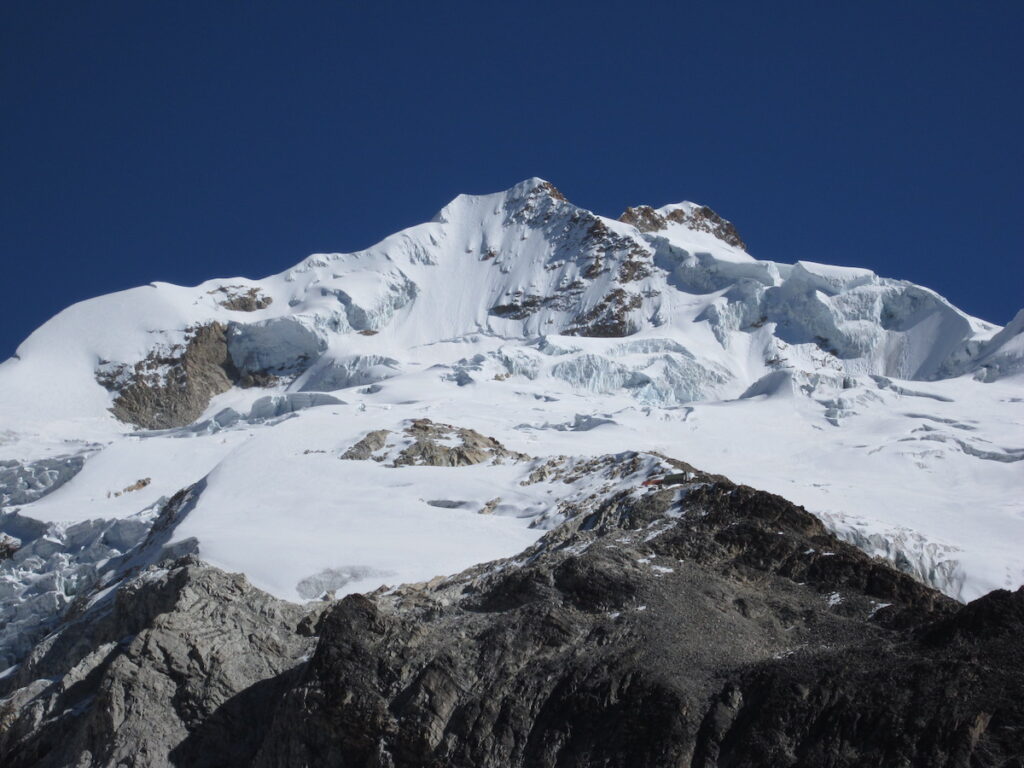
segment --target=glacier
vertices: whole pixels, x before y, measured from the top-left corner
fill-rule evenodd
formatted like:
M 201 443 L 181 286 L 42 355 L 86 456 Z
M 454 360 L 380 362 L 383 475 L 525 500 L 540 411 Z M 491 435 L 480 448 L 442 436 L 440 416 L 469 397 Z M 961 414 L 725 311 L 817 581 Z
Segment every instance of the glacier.
M 433 218 L 362 251 L 312 255 L 286 271 L 257 280 L 233 276 L 191 287 L 157 283 L 77 303 L 38 328 L 0 368 L 0 533 L 14 554 L 0 561 L 0 626 L 8 665 L 81 596 L 114 580 L 113 562 L 138 556 L 157 520 L 169 520 L 160 547 L 185 547 L 215 566 L 245 573 L 255 586 L 292 601 L 429 579 L 524 550 L 572 507 L 558 483 L 523 484 L 537 465 L 554 456 L 587 457 L 633 450 L 662 453 L 800 503 L 842 537 L 961 600 L 1024 583 L 1024 365 L 1024 312 L 1004 328 L 969 316 L 926 287 L 794 253 L 792 264 L 755 259 L 730 222 L 694 203 L 632 208 L 615 220 L 575 206 L 548 182 L 534 177 L 498 194 L 457 196 Z M 371 432 L 402 433 L 412 421 L 425 418 L 494 437 L 529 462 L 462 467 L 398 466 L 340 458 Z M 184 489 L 192 489 L 187 514 L 161 516 Z M 148 426 L 129 419 L 163 408 Z M 164 409 L 167 399 L 187 399 L 190 408 Z

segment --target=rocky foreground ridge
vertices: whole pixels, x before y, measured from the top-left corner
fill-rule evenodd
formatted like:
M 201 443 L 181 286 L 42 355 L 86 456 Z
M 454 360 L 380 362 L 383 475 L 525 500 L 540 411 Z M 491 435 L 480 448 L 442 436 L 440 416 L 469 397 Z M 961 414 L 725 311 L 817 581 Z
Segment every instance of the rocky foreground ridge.
M 522 554 L 432 581 L 297 605 L 276 599 L 190 555 L 127 569 L 120 587 L 82 595 L 60 625 L 0 681 L 0 763 L 6 766 L 702 766 L 1024 766 L 1024 591 L 997 591 L 963 606 L 833 536 L 818 519 L 783 499 L 656 455 L 626 452 L 581 461 L 558 457 L 536 467 L 529 481 L 600 479 L 607 489 L 575 503 L 564 521 Z M 497 443 L 479 442 L 477 460 L 517 460 Z M 367 445 L 365 460 L 385 460 L 390 437 L 380 434 Z M 670 486 L 642 486 L 641 481 L 666 472 L 683 473 L 689 480 Z M 453 455 L 417 450 L 423 460 L 452 461 Z M 436 426 L 412 426 L 417 445 Z

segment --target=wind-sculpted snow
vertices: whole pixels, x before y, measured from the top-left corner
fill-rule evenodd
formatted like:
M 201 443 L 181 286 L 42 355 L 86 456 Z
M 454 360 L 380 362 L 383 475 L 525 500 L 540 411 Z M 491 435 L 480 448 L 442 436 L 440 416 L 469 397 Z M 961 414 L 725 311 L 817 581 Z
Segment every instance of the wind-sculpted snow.
M 646 381 L 639 375 L 625 366 L 601 356 L 592 354 L 585 354 L 556 364 L 551 372 L 554 377 L 570 384 L 575 388 L 601 393 L 608 393 L 642 384 Z
M 690 356 L 666 354 L 652 359 L 639 372 L 643 378 L 632 387 L 632 394 L 639 401 L 648 405 L 661 406 L 670 406 L 684 404 L 700 400 L 712 399 L 716 393 L 722 392 L 732 377 L 728 371 L 718 366 L 705 366 Z
M 303 579 L 296 586 L 296 591 L 299 597 L 308 600 L 319 598 L 327 593 L 334 594 L 352 582 L 375 578 L 383 579 L 395 575 L 389 571 L 382 571 L 366 566 L 342 566 L 342 567 L 326 569 Z
M 318 317 L 293 316 L 272 319 L 250 324 L 235 324 L 230 327 L 227 338 L 228 350 L 234 365 L 241 371 L 252 373 L 268 373 L 274 375 L 287 375 L 301 372 L 320 356 L 327 346 L 326 335 L 317 326 Z
M 976 379 L 983 382 L 990 382 L 1024 372 L 1024 310 L 1020 310 L 1008 325 L 985 342 L 973 346 L 964 351 L 974 354 L 966 354 L 948 363 L 946 372 L 950 375 L 972 371 Z
M 604 425 L 612 425 L 617 423 L 606 415 L 576 414 L 571 421 L 553 424 L 546 422 L 540 425 L 534 425 L 526 423 L 519 425 L 515 428 L 522 430 L 545 430 L 550 429 L 560 431 L 588 431 Z
M 327 392 L 357 386 L 364 386 L 385 380 L 398 374 L 399 361 L 389 356 L 371 355 L 356 355 L 326 359 L 307 373 L 295 382 L 301 391 Z
M 497 351 L 496 356 L 505 367 L 508 376 L 522 376 L 528 379 L 536 379 L 540 374 L 543 363 L 532 349 L 526 349 L 514 347 L 503 347 Z
M 668 273 L 669 283 L 684 293 L 700 295 L 710 294 L 750 284 L 769 286 L 777 284 L 780 280 L 779 266 L 771 262 L 759 262 L 732 252 L 725 258 L 706 251 L 697 250 L 692 252 L 666 237 L 650 238 L 655 251 L 655 263 Z
M 645 338 L 618 344 L 609 350 L 609 354 L 616 356 L 639 354 L 674 353 L 693 360 L 693 354 L 679 343 L 671 339 Z
M 343 405 L 344 401 L 330 395 L 321 393 L 290 392 L 282 395 L 271 395 L 262 397 L 254 402 L 247 418 L 250 422 L 277 418 L 309 408 L 330 405 Z
M 615 359 L 593 354 L 583 354 L 558 363 L 551 368 L 551 375 L 568 383 L 575 389 L 599 393 L 626 391 L 642 403 L 659 406 L 677 405 L 710 398 L 731 378 L 726 370 L 716 369 L 700 364 L 689 354 L 668 353 L 661 355 L 634 355 L 628 366 Z M 622 349 L 611 351 L 619 359 L 623 354 Z
M 234 277 L 186 287 L 160 283 L 81 302 L 41 326 L 0 369 L 0 493 L 25 516 L 60 531 L 89 520 L 130 520 L 205 478 L 205 489 L 167 543 L 188 542 L 209 562 L 246 574 L 258 586 L 290 601 L 316 590 L 376 590 L 385 580 L 422 581 L 521 550 L 563 515 L 561 485 L 525 484 L 534 462 L 641 450 L 672 455 L 801 504 L 849 539 L 962 600 L 1024 583 L 1022 476 L 1024 465 L 1023 314 L 1004 329 L 966 315 L 926 288 L 859 269 L 820 264 L 820 253 L 779 254 L 790 263 L 751 257 L 736 227 L 705 207 L 690 203 L 629 209 L 619 221 L 576 207 L 549 183 L 532 178 L 500 194 L 456 197 L 431 221 L 397 233 L 360 252 L 311 255 L 290 270 L 258 280 Z M 89 452 L 77 475 L 61 461 Z
M 375 331 L 386 325 L 394 315 L 395 311 L 407 305 L 416 297 L 417 291 L 416 285 L 405 274 L 396 269 L 382 274 L 374 272 L 359 272 L 348 275 L 343 273 L 332 275 L 331 281 L 320 290 L 323 296 L 333 296 L 343 307 L 348 330 L 363 331 Z M 332 282 L 349 289 L 329 287 Z
M 249 412 L 242 414 L 230 407 L 222 409 L 211 417 L 187 426 L 162 430 L 139 431 L 135 435 L 148 438 L 171 437 L 190 437 L 215 434 L 223 430 L 243 428 L 254 425 L 262 425 L 271 426 L 305 409 L 331 405 L 343 405 L 344 401 L 326 393 L 316 392 L 288 392 L 286 393 L 263 396 L 252 402 Z
M 813 358 L 798 367 L 830 366 L 853 373 L 870 373 L 909 379 L 933 379 L 945 375 L 956 356 L 971 348 L 980 325 L 928 290 L 878 277 L 867 270 L 832 267 L 800 261 L 793 265 L 739 264 L 718 261 L 706 254 L 693 265 L 676 271 L 688 289 L 721 291 L 721 297 L 707 306 L 700 318 L 708 321 L 717 339 L 726 346 L 731 334 L 769 327 L 776 342 L 802 349 L 801 355 Z

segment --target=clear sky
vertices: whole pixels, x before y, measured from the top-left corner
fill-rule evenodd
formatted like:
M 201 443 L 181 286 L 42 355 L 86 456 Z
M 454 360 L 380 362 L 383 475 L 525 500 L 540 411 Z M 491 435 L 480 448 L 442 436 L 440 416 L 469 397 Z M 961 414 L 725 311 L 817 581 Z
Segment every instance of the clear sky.
M 744 2 L 706 3 L 293 1 L 287 2 L 6 0 L 0 4 L 0 260 L 5 288 L 0 327 L 0 360 L 45 319 L 76 300 L 156 280 L 193 284 L 215 276 L 262 276 L 285 269 L 311 252 L 356 250 L 431 216 L 457 193 L 496 192 L 532 175 L 548 178 L 577 204 L 614 217 L 630 204 L 698 200 L 735 222 L 754 256 L 782 261 L 809 260 L 865 267 L 934 288 L 971 313 L 1004 324 L 1024 302 L 1024 2 Z

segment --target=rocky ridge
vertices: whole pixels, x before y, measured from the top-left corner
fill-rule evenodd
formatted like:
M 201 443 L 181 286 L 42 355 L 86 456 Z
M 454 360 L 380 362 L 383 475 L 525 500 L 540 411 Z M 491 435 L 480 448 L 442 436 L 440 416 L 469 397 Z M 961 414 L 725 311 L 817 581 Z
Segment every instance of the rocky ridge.
M 1024 719 L 1024 655 L 1018 637 L 1024 626 L 1024 592 L 996 592 L 964 607 L 832 536 L 820 521 L 785 500 L 662 457 L 629 453 L 581 461 L 559 456 L 538 464 L 524 483 L 602 479 L 607 489 L 580 501 L 563 522 L 523 554 L 445 578 L 300 607 L 279 601 L 191 557 L 146 567 L 117 590 L 94 595 L 0 684 L 0 758 L 9 766 L 313 765 L 440 766 L 691 766 L 1020 765 Z M 689 478 L 676 485 L 642 487 L 639 481 L 669 472 Z
M 154 349 L 146 358 L 132 365 L 104 362 L 97 373 L 97 381 L 116 395 L 110 411 L 120 420 L 146 429 L 159 429 L 186 425 L 194 422 L 207 406 L 212 396 L 227 391 L 240 377 L 229 356 L 225 337 L 226 327 L 218 323 L 188 329 L 185 345 L 176 345 L 166 352 Z
M 342 460 L 372 460 L 396 467 L 411 465 L 446 467 L 466 466 L 488 462 L 497 463 L 530 461 L 531 457 L 524 454 L 506 449 L 501 443 L 476 431 L 445 424 L 437 424 L 426 418 L 412 420 L 399 434 L 384 429 L 371 432 L 341 455 Z
M 731 223 L 701 205 L 636 206 L 614 221 L 574 205 L 549 182 L 532 178 L 501 194 L 457 197 L 430 222 L 402 231 L 361 252 L 314 255 L 279 275 L 210 281 L 191 287 L 155 284 L 73 305 L 36 331 L 0 369 L 0 761 L 14 765 L 768 765 L 1020 765 L 1020 629 L 1024 561 L 1014 545 L 1020 531 L 1022 317 L 1002 329 L 970 317 L 927 288 L 850 267 L 754 260 Z M 671 472 L 670 485 L 642 484 Z

